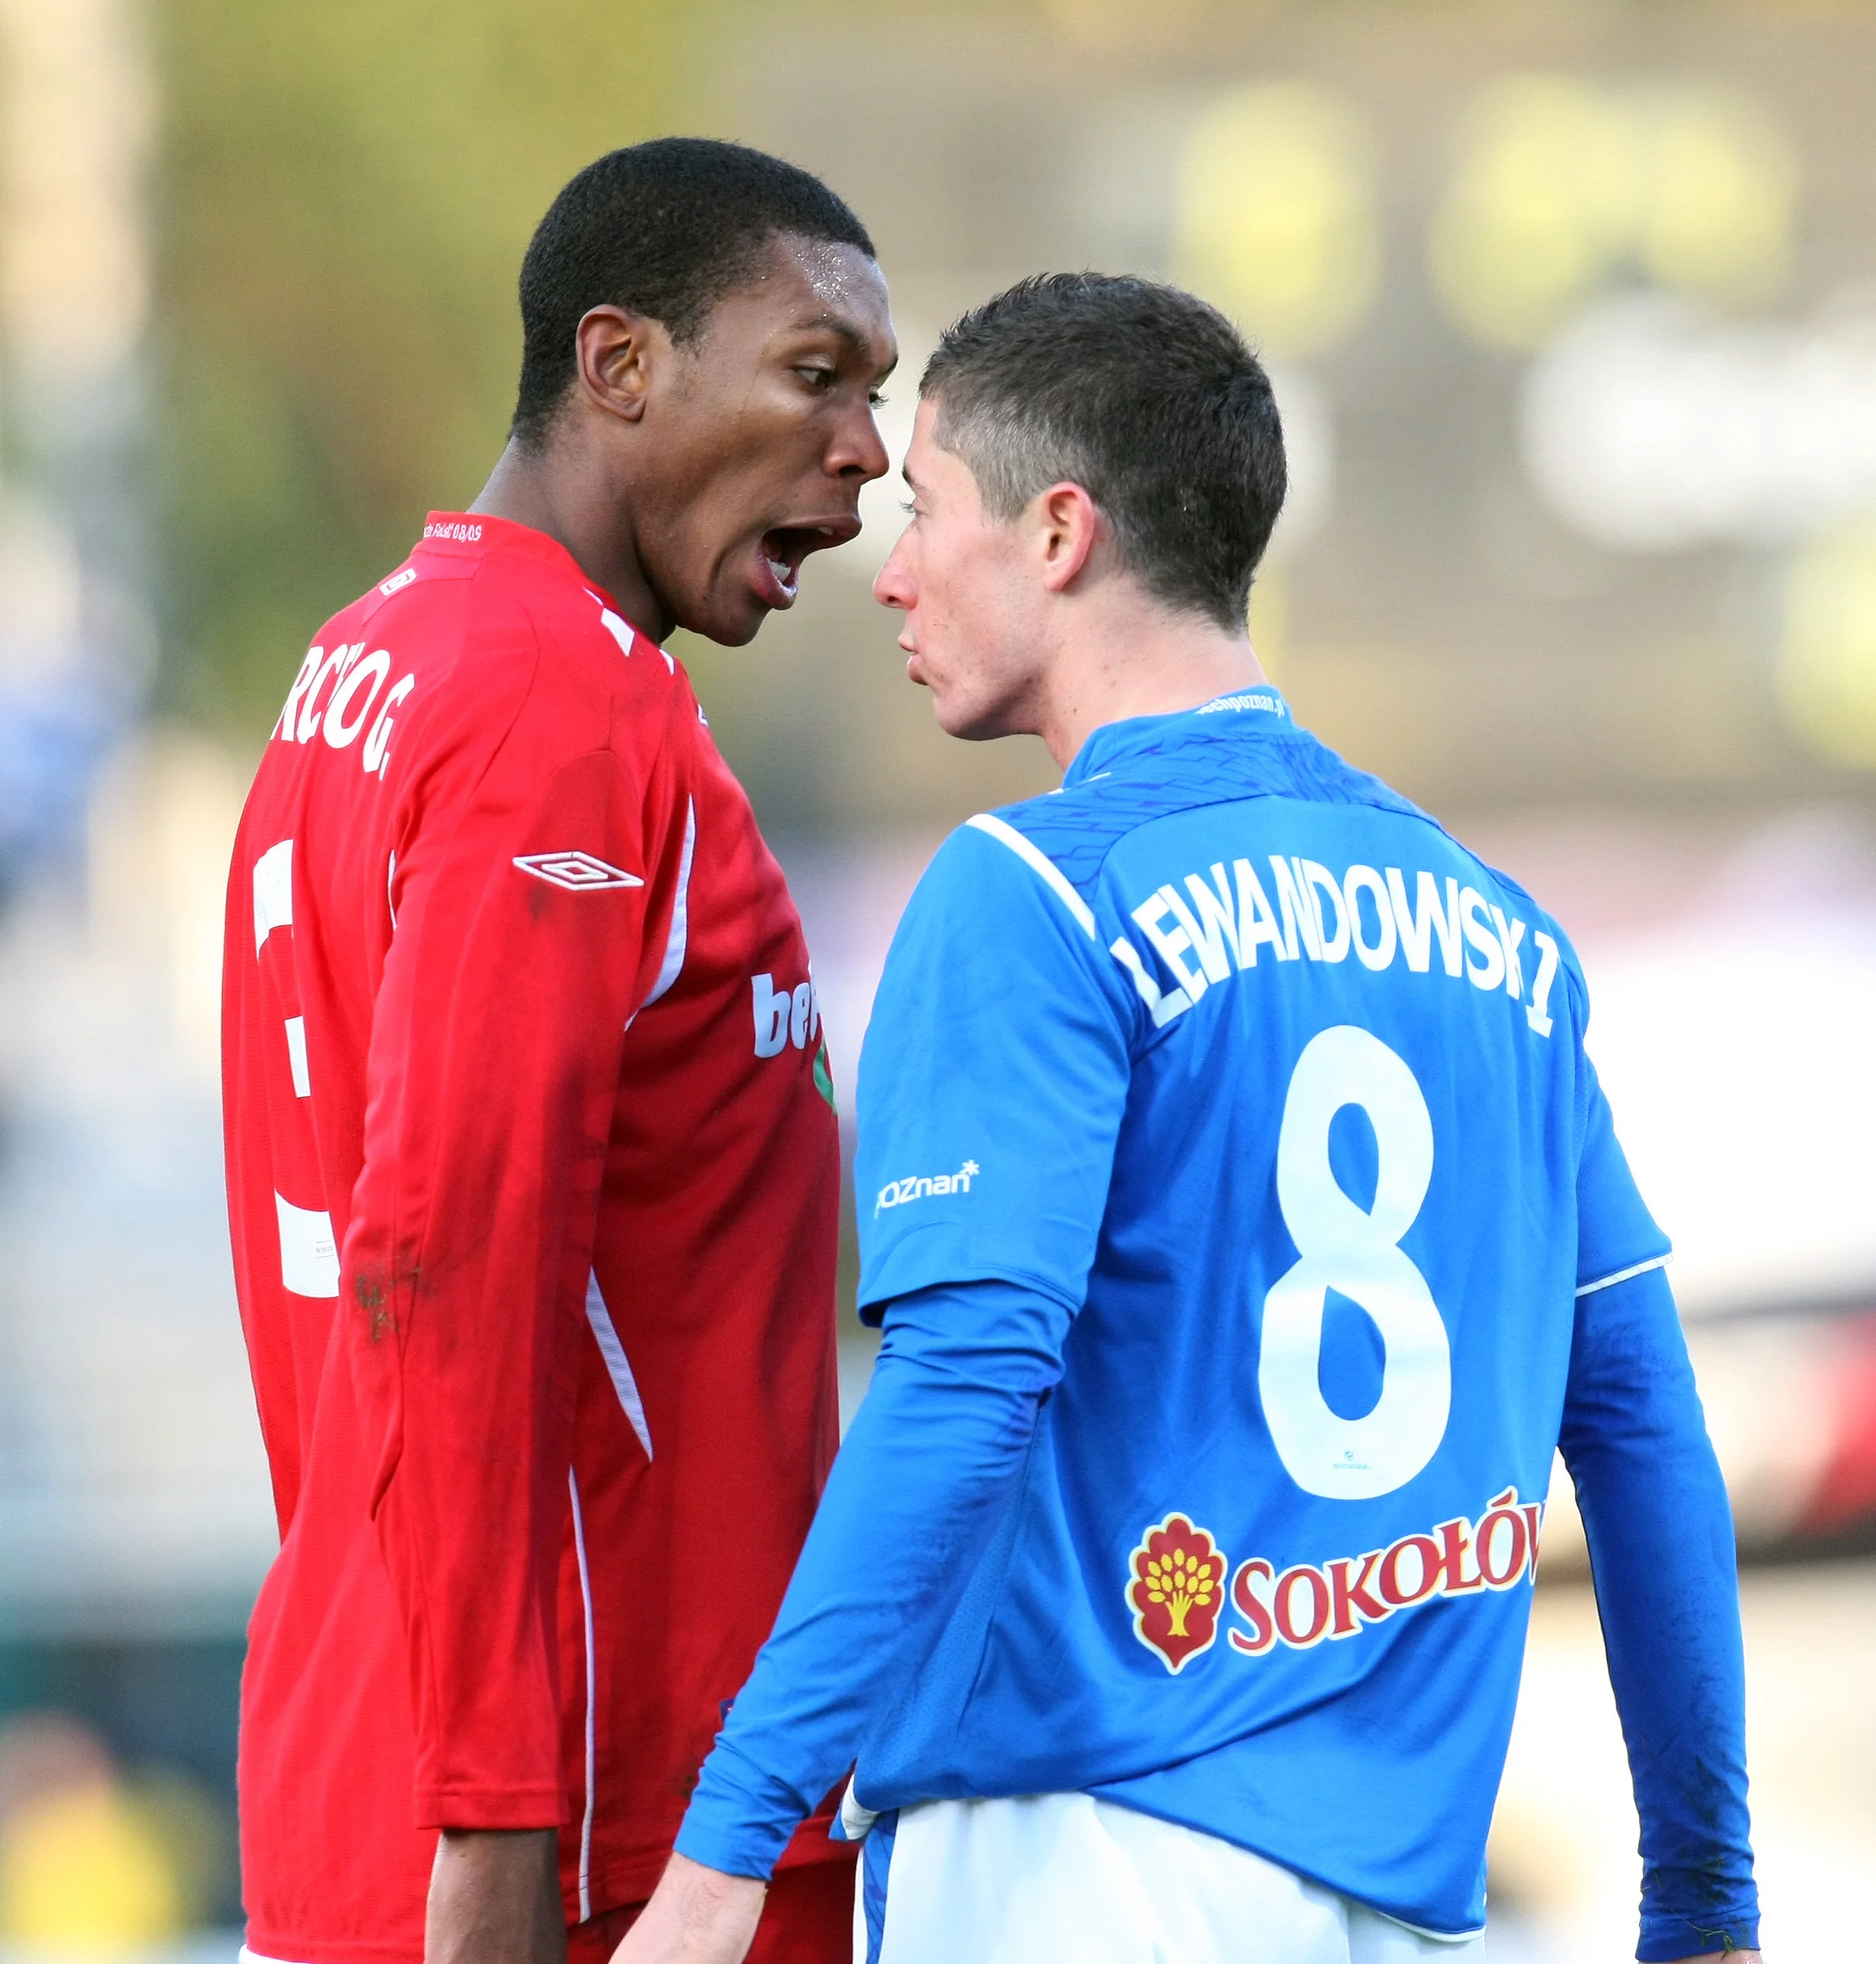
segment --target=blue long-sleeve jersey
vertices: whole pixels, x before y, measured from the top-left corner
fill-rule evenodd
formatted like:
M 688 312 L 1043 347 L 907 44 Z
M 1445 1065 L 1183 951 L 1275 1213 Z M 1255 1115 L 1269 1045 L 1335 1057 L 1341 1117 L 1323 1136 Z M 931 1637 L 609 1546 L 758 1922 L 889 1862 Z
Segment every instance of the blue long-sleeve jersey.
M 879 1810 L 937 1797 L 1082 1790 L 1220 1835 L 1429 1931 L 1459 1933 L 1483 1921 L 1483 1849 L 1514 1707 L 1548 1468 L 1560 1440 L 1580 1485 L 1644 1822 L 1645 1958 L 1751 1941 L 1755 1911 L 1746 1834 L 1738 1639 L 1726 1508 L 1660 1267 L 1667 1244 L 1637 1196 L 1582 1042 L 1587 1002 L 1572 954 L 1553 921 L 1414 809 L 1295 729 L 1273 691 L 1097 731 L 1055 796 L 972 821 L 938 855 L 895 941 L 862 1064 L 859 1169 L 863 1305 L 890 1309 L 879 1376 L 841 1459 L 779 1625 L 707 1768 L 678 1846 L 712 1866 L 759 1874 L 791 1822 L 856 1754 L 858 1799 Z

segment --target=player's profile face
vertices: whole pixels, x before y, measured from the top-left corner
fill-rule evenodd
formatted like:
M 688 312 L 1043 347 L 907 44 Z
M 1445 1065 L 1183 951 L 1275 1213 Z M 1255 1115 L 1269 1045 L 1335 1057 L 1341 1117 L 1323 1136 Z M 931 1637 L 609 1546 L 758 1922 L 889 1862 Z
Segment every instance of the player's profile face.
M 678 624 L 727 645 L 748 642 L 768 613 L 794 604 L 803 561 L 813 552 L 841 544 L 859 532 L 859 493 L 889 466 L 873 415 L 879 388 L 897 359 L 885 281 L 875 262 L 851 247 L 778 236 L 757 278 L 720 300 L 695 344 L 670 349 L 663 381 L 647 401 L 646 429 L 656 437 L 659 498 L 640 521 L 638 546 L 655 587 Z
M 1045 638 L 1037 608 L 1043 598 L 1022 527 L 1005 523 L 986 510 L 970 466 L 935 438 L 938 404 L 930 398 L 920 403 L 904 466 L 911 519 L 874 584 L 875 598 L 904 614 L 898 644 L 908 652 L 907 677 L 931 690 L 937 720 L 949 735 L 982 740 L 1029 729 Z

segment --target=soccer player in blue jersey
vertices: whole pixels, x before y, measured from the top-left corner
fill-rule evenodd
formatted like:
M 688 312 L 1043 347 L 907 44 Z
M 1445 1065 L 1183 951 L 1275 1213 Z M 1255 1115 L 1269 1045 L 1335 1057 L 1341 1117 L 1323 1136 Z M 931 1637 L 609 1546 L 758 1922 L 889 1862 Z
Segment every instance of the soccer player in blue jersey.
M 972 738 L 1034 731 L 1066 769 L 1062 792 L 971 819 L 936 855 L 893 942 L 861 1063 L 858 1170 L 864 1315 L 885 1331 L 876 1377 L 840 1458 L 776 1629 L 705 1766 L 663 1883 L 620 1959 L 734 1964 L 755 1924 L 764 1878 L 796 1823 L 856 1758 L 843 1822 L 863 1837 L 864 1954 L 871 1964 L 1389 1964 L 1477 1955 L 1485 1914 L 1484 1848 L 1512 1719 L 1552 1454 L 1560 1444 L 1578 1488 L 1641 1823 L 1640 1959 L 1757 1955 L 1742 1735 L 1742 1670 L 1730 1517 L 1663 1270 L 1670 1248 L 1635 1188 L 1583 1044 L 1587 991 L 1557 923 L 1413 806 L 1300 730 L 1257 665 L 1244 626 L 1248 587 L 1284 494 L 1281 436 L 1266 379 L 1235 330 L 1198 300 L 1148 281 L 1078 275 L 1028 281 L 958 322 L 928 367 L 911 453 L 913 521 L 878 583 L 946 730 Z

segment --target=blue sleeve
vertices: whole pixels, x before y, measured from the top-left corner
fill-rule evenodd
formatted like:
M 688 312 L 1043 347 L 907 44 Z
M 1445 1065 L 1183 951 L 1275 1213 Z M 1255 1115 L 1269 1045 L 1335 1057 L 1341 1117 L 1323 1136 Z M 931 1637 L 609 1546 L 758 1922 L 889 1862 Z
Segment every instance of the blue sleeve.
M 1583 1111 L 1576 1186 L 1578 1224 L 1576 1280 L 1579 1290 L 1595 1291 L 1645 1267 L 1662 1266 L 1669 1257 L 1672 1244 L 1653 1219 L 1638 1190 L 1616 1132 L 1609 1103 L 1587 1056 L 1580 1058 Z
M 934 1285 L 995 1278 L 1036 1288 L 1073 1309 L 1081 1302 L 1106 1205 L 1114 1151 L 1128 1088 L 1138 1007 L 1118 965 L 1095 939 L 1092 912 L 1052 866 L 1002 821 L 983 820 L 961 829 L 946 843 L 915 892 L 894 939 L 872 1013 L 859 1071 L 855 1180 L 862 1263 L 859 1301 L 863 1316 L 887 1301 Z
M 1758 1910 L 1750 1843 L 1744 1740 L 1744 1679 L 1734 1540 L 1726 1490 L 1709 1441 L 1672 1294 L 1659 1267 L 1579 1297 L 1561 1442 L 1586 1528 L 1610 1675 L 1630 1762 L 1644 1867 L 1639 1959 L 1663 1960 L 1757 1945 Z
M 995 1282 L 917 1293 L 886 1307 L 884 1340 L 870 1388 L 839 1454 L 773 1631 L 704 1766 L 675 1845 L 680 1853 L 726 1873 L 766 1878 L 795 1827 L 855 1758 L 863 1734 L 932 1648 L 998 1524 L 1029 1445 L 1040 1399 L 1059 1378 L 1070 1312 L 1052 1297 Z

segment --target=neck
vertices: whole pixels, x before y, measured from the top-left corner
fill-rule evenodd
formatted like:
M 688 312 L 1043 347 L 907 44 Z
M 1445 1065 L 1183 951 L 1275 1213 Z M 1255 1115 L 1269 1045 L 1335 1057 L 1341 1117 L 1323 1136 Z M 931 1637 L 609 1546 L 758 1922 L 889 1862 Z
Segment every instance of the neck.
M 1097 617 L 1065 621 L 1033 727 L 1064 770 L 1095 729 L 1128 718 L 1175 713 L 1267 681 L 1244 629 L 1229 630 L 1198 615 L 1171 613 L 1142 597 L 1124 605 L 1104 606 Z
M 523 448 L 511 438 L 470 511 L 529 527 L 555 539 L 568 550 L 586 576 L 610 595 L 634 627 L 659 641 L 666 639 L 675 625 L 651 585 L 639 553 L 628 489 L 610 480 L 600 463 L 551 440 L 539 451 Z

